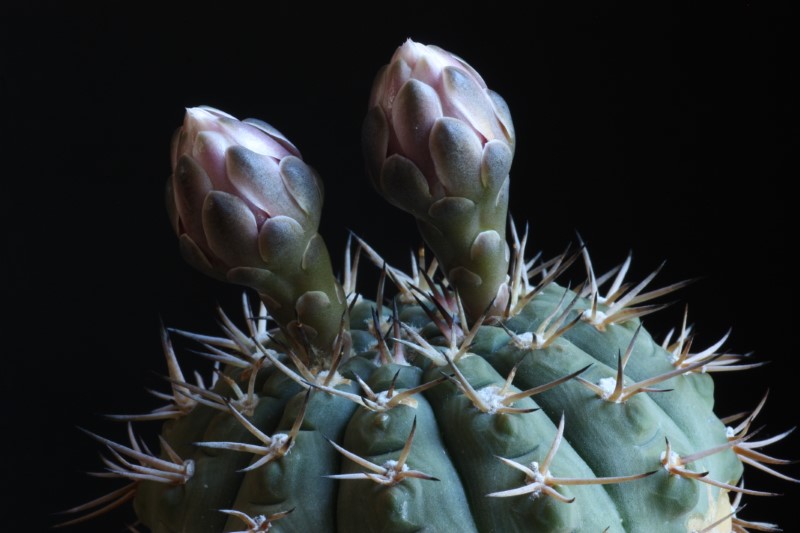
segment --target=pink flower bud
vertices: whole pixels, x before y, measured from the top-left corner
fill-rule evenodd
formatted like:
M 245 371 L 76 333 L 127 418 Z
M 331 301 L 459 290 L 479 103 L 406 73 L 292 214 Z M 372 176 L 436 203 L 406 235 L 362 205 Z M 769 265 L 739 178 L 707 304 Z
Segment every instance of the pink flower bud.
M 434 46 L 426 46 L 407 40 L 394 54 L 389 64 L 381 69 L 376 78 L 363 128 L 363 144 L 367 170 L 376 189 L 390 202 L 413 215 L 426 242 L 433 251 L 449 281 L 459 292 L 468 316 L 479 317 L 491 304 L 503 307 L 509 255 L 505 235 L 510 170 L 515 146 L 515 136 L 509 110 L 502 98 L 488 88 L 480 75 L 460 58 Z
M 276 251 L 265 248 L 266 221 L 278 217 L 289 217 L 280 226 L 301 234 L 309 230 L 317 231 L 322 201 L 322 190 L 316 173 L 301 160 L 299 151 L 279 132 L 266 123 L 251 119 L 240 121 L 227 113 L 208 107 L 187 108 L 183 125 L 173 137 L 171 158 L 173 173 L 168 184 L 168 205 L 173 225 L 180 238 L 182 251 L 191 264 L 205 272 L 224 279 L 230 269 L 237 267 L 262 267 Z
M 515 138 L 509 110 L 500 96 L 488 89 L 482 77 L 462 59 L 436 46 L 428 46 L 407 40 L 394 54 L 389 64 L 380 71 L 374 83 L 370 101 L 371 114 L 365 126 L 365 146 L 369 173 L 380 191 L 383 187 L 381 175 L 384 163 L 393 155 L 399 155 L 413 163 L 425 178 L 433 199 L 449 196 L 473 197 L 487 187 L 486 179 L 481 177 L 481 167 L 488 143 L 503 146 L 490 148 L 489 159 L 497 159 L 496 154 L 503 152 L 501 177 L 506 178 L 514 150 Z M 457 157 L 452 157 L 454 149 L 458 151 Z

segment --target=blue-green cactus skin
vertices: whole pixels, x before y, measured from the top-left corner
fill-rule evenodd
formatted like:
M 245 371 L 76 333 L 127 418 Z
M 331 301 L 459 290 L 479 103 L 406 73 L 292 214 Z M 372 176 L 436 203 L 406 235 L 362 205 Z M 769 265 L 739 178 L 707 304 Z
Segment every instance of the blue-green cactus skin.
M 620 403 L 608 401 L 574 378 L 512 406 L 531 411 L 522 413 L 489 413 L 480 411 L 456 384 L 451 365 L 437 365 L 405 346 L 411 364 L 379 363 L 376 337 L 368 330 L 375 304 L 363 299 L 351 312 L 354 356 L 338 369 L 347 380 L 335 387 L 359 395 L 358 376 L 376 392 L 393 388 L 397 393 L 448 375 L 449 379 L 386 411 L 372 411 L 346 398 L 312 387 L 301 428 L 289 453 L 247 473 L 238 472 L 260 457 L 236 451 L 195 446 L 200 441 L 258 442 L 231 414 L 200 405 L 183 418 L 165 423 L 162 436 L 180 456 L 195 461 L 195 474 L 185 485 L 172 486 L 144 480 L 137 491 L 135 506 L 141 521 L 155 533 L 242 531 L 242 521 L 217 509 L 235 509 L 254 517 L 293 510 L 271 526 L 270 531 L 352 533 L 397 532 L 580 532 L 587 531 L 684 533 L 714 517 L 721 488 L 670 474 L 661 463 L 667 440 L 677 454 L 693 454 L 728 442 L 725 428 L 713 412 L 713 383 L 709 375 L 693 372 L 659 384 L 670 392 L 640 393 Z M 512 343 L 512 333 L 532 332 L 558 306 L 565 291 L 553 284 L 502 326 L 481 325 L 467 354 L 454 363 L 473 389 L 501 385 L 515 368 L 511 393 L 543 385 L 588 366 L 580 377 L 590 382 L 615 376 L 618 354 L 625 352 L 639 325 L 638 320 L 608 326 L 602 331 L 581 321 L 544 349 L 526 350 Z M 269 364 L 258 375 L 259 402 L 250 420 L 266 434 L 290 431 L 307 395 L 306 388 Z M 542 493 L 496 498 L 486 495 L 525 486 L 525 474 L 501 461 L 500 457 L 525 465 L 545 460 L 564 416 L 564 434 L 549 469 L 556 478 L 592 478 L 652 474 L 641 479 L 604 485 L 553 485 L 570 504 Z M 416 424 L 406 465 L 437 479 L 406 478 L 391 486 L 364 479 L 335 480 L 327 476 L 362 472 L 366 469 L 340 454 L 328 440 L 378 466 L 398 458 Z M 638 334 L 624 374 L 630 383 L 674 370 L 669 354 L 643 330 Z M 725 448 L 686 466 L 689 471 L 708 472 L 708 478 L 734 485 L 742 475 L 742 464 L 733 452 Z M 419 305 L 400 305 L 398 317 L 426 336 L 433 345 L 447 345 Z M 226 385 L 218 383 L 217 390 L 224 394 Z

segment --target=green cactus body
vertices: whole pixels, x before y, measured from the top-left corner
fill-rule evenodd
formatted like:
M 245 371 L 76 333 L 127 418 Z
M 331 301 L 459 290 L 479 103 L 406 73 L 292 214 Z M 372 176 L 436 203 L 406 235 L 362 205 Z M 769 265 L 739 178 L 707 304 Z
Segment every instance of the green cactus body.
M 700 387 L 690 384 L 665 393 L 637 395 L 622 403 L 607 402 L 573 379 L 513 404 L 516 409 L 537 411 L 513 413 L 483 413 L 453 381 L 440 383 L 387 410 L 372 410 L 346 398 L 313 387 L 297 438 L 288 453 L 246 473 L 236 473 L 261 456 L 235 451 L 194 446 L 198 441 L 258 442 L 231 414 L 200 405 L 186 416 L 165 425 L 164 438 L 177 453 L 196 462 L 194 476 L 184 485 L 168 486 L 155 481 L 141 482 L 134 502 L 143 523 L 156 533 L 182 531 L 241 531 L 242 523 L 236 516 L 226 517 L 215 509 L 235 509 L 251 516 L 267 516 L 292 509 L 292 513 L 273 524 L 272 531 L 404 532 L 409 531 L 665 531 L 686 532 L 713 523 L 721 488 L 670 474 L 661 464 L 666 438 L 679 454 L 701 451 L 728 442 L 724 426 L 714 415 L 707 397 L 709 376 L 693 373 L 672 380 L 701 381 Z M 513 345 L 510 334 L 499 326 L 481 325 L 469 352 L 454 365 L 475 390 L 502 386 L 513 367 L 516 373 L 509 393 L 543 385 L 589 365 L 580 376 L 590 381 L 614 375 L 615 356 L 629 344 L 635 324 L 622 324 L 599 331 L 590 325 L 578 326 L 546 348 L 525 351 Z M 396 394 L 453 373 L 453 369 L 417 355 L 413 364 L 377 363 L 376 337 L 365 329 L 353 331 L 365 350 L 338 370 L 348 380 L 335 388 L 358 395 L 357 375 L 376 393 L 392 388 Z M 275 366 L 260 369 L 258 401 L 250 421 L 267 435 L 291 430 L 307 392 Z M 545 460 L 563 413 L 565 435 L 552 460 L 551 473 L 558 478 L 582 479 L 656 473 L 641 479 L 605 485 L 552 485 L 570 504 L 541 493 L 495 498 L 486 495 L 525 486 L 525 475 L 498 459 L 502 457 L 524 465 Z M 365 479 L 332 479 L 326 476 L 369 471 L 341 455 L 326 439 L 379 466 L 398 458 L 415 423 L 416 428 L 406 465 L 437 479 L 408 478 L 387 486 Z M 554 287 L 533 300 L 507 327 L 517 334 L 532 330 L 558 306 L 562 290 Z M 634 348 L 630 368 L 639 360 L 633 380 L 663 372 L 670 355 L 641 333 Z M 689 465 L 691 472 L 709 472 L 707 477 L 729 483 L 739 480 L 742 465 L 728 448 Z M 368 317 L 375 304 L 364 300 L 355 307 L 353 317 Z M 399 307 L 400 316 L 420 316 L 419 305 Z M 435 327 L 428 325 L 432 343 L 446 345 Z M 680 394 L 680 399 L 658 403 L 655 397 L 672 398 Z M 654 370 L 641 363 L 651 358 Z

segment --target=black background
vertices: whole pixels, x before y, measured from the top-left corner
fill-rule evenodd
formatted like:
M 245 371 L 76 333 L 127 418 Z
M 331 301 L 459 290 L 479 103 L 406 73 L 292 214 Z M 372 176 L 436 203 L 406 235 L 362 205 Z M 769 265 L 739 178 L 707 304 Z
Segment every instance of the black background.
M 313 9 L 300 3 L 241 4 L 226 1 L 206 10 L 195 4 L 173 4 L 174 16 L 138 3 L 85 7 L 42 1 L 0 11 L 1 178 L 0 289 L 5 315 L 2 324 L 3 463 L 4 525 L 42 531 L 59 519 L 54 513 L 99 495 L 110 485 L 82 474 L 99 467 L 98 448 L 77 426 L 123 440 L 124 427 L 101 418 L 104 413 L 144 412 L 158 405 L 144 387 L 164 389 L 157 324 L 214 333 L 216 304 L 238 311 L 240 289 L 205 279 L 182 262 L 163 207 L 163 187 L 169 172 L 168 142 L 186 107 L 207 103 L 241 117 L 264 118 L 292 139 L 326 182 L 326 203 L 321 231 L 339 268 L 348 229 L 367 239 L 391 262 L 406 267 L 409 250 L 419 243 L 411 218 L 389 206 L 370 188 L 363 171 L 359 138 L 372 76 L 406 38 L 444 47 L 468 60 L 509 103 L 517 131 L 517 152 L 512 172 L 511 212 L 519 223 L 530 222 L 532 248 L 552 257 L 582 234 L 600 272 L 613 267 L 633 250 L 633 279 L 641 279 L 667 260 L 657 279 L 662 285 L 697 276 L 702 279 L 680 293 L 672 307 L 644 320 L 657 339 L 680 322 L 685 301 L 697 326 L 697 346 L 704 348 L 733 328 L 726 348 L 771 362 L 756 370 L 717 377 L 719 416 L 752 408 L 768 388 L 764 437 L 797 425 L 796 276 L 791 255 L 796 247 L 796 200 L 786 187 L 798 177 L 798 87 L 794 82 L 797 18 L 758 3 L 661 3 L 634 7 L 606 1 L 588 7 L 531 5 L 525 13 L 494 4 L 476 8 L 431 4 L 386 4 L 378 14 L 337 6 Z M 788 532 L 796 527 L 790 515 L 800 493 L 797 486 L 748 471 L 748 487 L 785 493 L 781 498 L 749 498 L 743 518 L 780 522 Z M 120 511 L 74 531 L 121 531 L 130 514 Z M 780 457 L 797 458 L 797 435 L 766 450 Z M 372 294 L 375 277 L 367 266 L 362 291 Z M 156 426 L 140 425 L 139 430 L 152 444 Z M 189 353 L 180 354 L 187 368 L 195 363 Z

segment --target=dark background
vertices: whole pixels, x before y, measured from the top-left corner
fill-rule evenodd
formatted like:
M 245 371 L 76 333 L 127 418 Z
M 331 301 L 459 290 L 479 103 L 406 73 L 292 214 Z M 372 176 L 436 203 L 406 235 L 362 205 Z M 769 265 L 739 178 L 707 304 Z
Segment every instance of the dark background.
M 698 333 L 695 347 L 705 348 L 733 328 L 725 348 L 771 363 L 754 371 L 717 376 L 719 416 L 752 408 L 769 388 L 764 437 L 797 425 L 796 275 L 790 257 L 797 245 L 795 197 L 786 187 L 796 179 L 799 142 L 797 85 L 790 75 L 796 68 L 796 17 L 754 2 L 704 3 L 702 8 L 675 3 L 633 7 L 605 1 L 589 7 L 532 5 L 527 13 L 504 10 L 498 3 L 478 9 L 430 4 L 387 4 L 384 12 L 371 14 L 336 6 L 321 10 L 296 3 L 271 3 L 254 8 L 228 1 L 206 11 L 194 4 L 174 5 L 175 16 L 123 2 L 110 7 L 73 7 L 60 2 L 30 2 L 26 8 L 0 8 L 0 64 L 1 126 L 0 294 L 6 314 L 2 324 L 3 463 L 4 525 L 42 531 L 59 519 L 55 512 L 101 495 L 110 485 L 82 474 L 99 468 L 98 446 L 76 426 L 124 440 L 124 427 L 101 418 L 104 413 L 146 412 L 159 404 L 144 388 L 165 389 L 157 325 L 160 319 L 172 327 L 215 333 L 215 305 L 237 312 L 241 290 L 206 279 L 182 262 L 163 207 L 163 187 L 169 172 L 169 139 L 187 107 L 208 103 L 238 116 L 263 118 L 289 136 L 326 181 L 326 203 L 321 231 L 339 268 L 348 228 L 370 241 L 390 262 L 406 267 L 409 250 L 419 243 L 411 218 L 389 206 L 367 185 L 358 138 L 373 75 L 406 38 L 447 48 L 469 61 L 511 106 L 519 146 L 512 171 L 511 211 L 519 223 L 530 222 L 532 248 L 552 257 L 582 234 L 600 272 L 609 269 L 634 251 L 632 278 L 637 281 L 668 260 L 657 281 L 663 285 L 688 278 L 702 278 L 675 298 L 676 305 L 644 320 L 657 339 L 679 324 L 686 301 Z M 797 486 L 748 471 L 748 487 L 785 493 L 781 498 L 749 498 L 742 518 L 780 522 L 788 532 L 796 528 L 790 514 L 800 495 Z M 74 531 L 121 531 L 130 514 L 120 511 Z M 766 450 L 780 457 L 797 458 L 797 435 Z M 375 278 L 367 266 L 362 290 L 371 295 Z M 156 426 L 136 427 L 153 444 Z M 180 358 L 189 369 L 195 360 L 185 351 Z M 782 469 L 796 477 L 797 466 Z

